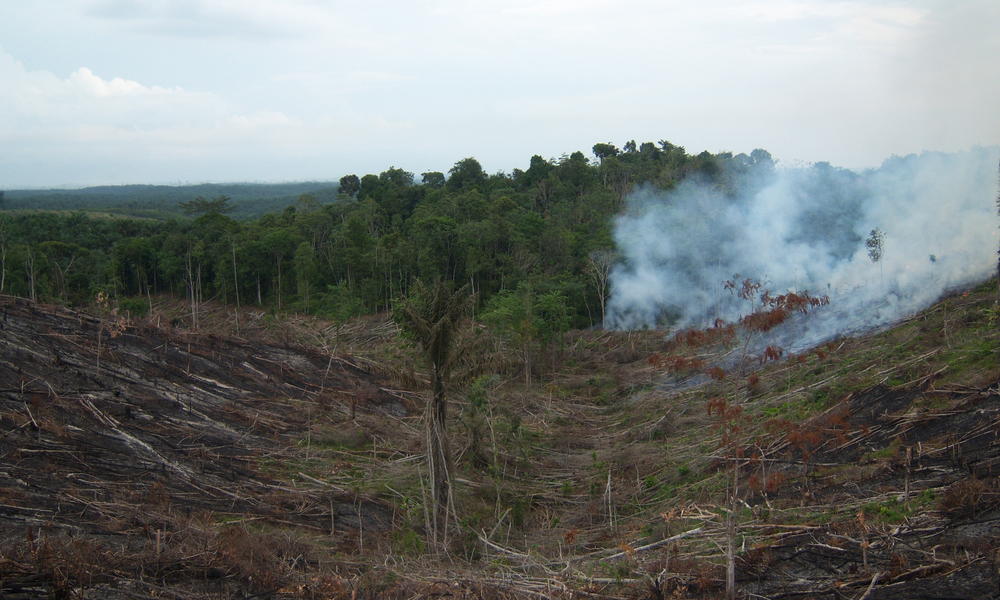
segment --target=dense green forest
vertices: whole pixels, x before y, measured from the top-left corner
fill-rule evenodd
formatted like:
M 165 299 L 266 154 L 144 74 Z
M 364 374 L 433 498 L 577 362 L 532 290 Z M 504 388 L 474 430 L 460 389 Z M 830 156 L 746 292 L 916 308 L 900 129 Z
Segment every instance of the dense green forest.
M 445 279 L 468 284 L 477 293 L 479 314 L 507 321 L 536 339 L 551 331 L 601 323 L 614 253 L 611 232 L 613 216 L 623 209 L 625 196 L 638 184 L 668 189 L 684 178 L 700 178 L 728 191 L 774 169 L 772 158 L 764 149 L 747 154 L 688 154 L 684 148 L 665 141 L 637 144 L 631 140 L 620 149 L 609 143 L 594 144 L 592 159 L 580 151 L 554 159 L 532 156 L 526 169 L 488 175 L 474 157 L 460 160 L 446 172 L 411 173 L 394 167 L 377 174 L 341 176 L 336 196 L 328 188 L 300 193 L 290 207 L 252 219 L 239 220 L 229 188 L 180 188 L 163 190 L 162 203 L 147 207 L 157 214 L 189 215 L 160 219 L 117 218 L 79 211 L 0 211 L 0 292 L 46 301 L 86 305 L 101 291 L 136 313 L 144 309 L 144 298 L 163 293 L 185 297 L 195 306 L 209 300 L 281 310 L 297 310 L 336 319 L 388 309 L 418 279 Z M 24 200 L 20 193 L 7 193 L 4 202 L 7 209 Z M 51 196 L 67 200 L 64 208 L 80 209 L 73 194 Z M 128 202 L 128 190 L 120 189 L 123 206 Z
M 295 203 L 298 197 L 309 193 L 322 202 L 334 201 L 337 194 L 337 185 L 331 182 L 300 182 L 263 184 L 250 183 L 228 184 L 206 184 L 173 186 L 161 185 L 134 185 L 98 186 L 79 189 L 53 189 L 7 190 L 0 195 L 0 210 L 20 211 L 29 210 L 80 210 L 135 217 L 164 219 L 184 216 L 179 203 L 198 197 L 228 196 L 231 201 L 230 216 L 238 220 L 246 220 L 281 210 Z

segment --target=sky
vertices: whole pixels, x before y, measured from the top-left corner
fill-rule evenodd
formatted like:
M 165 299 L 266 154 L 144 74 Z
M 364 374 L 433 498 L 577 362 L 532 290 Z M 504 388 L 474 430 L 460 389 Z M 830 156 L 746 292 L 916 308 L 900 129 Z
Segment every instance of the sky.
M 820 161 L 851 168 L 874 167 L 890 156 L 933 150 L 953 151 L 1000 143 L 1000 8 L 998 0 L 541 0 L 364 0 L 4 0 L 0 5 L 0 188 L 137 183 L 334 180 L 345 174 L 379 173 L 392 165 L 416 173 L 447 170 L 463 157 L 474 156 L 489 173 L 527 167 L 533 153 L 551 159 L 604 142 L 669 140 L 693 153 L 766 149 L 787 166 Z

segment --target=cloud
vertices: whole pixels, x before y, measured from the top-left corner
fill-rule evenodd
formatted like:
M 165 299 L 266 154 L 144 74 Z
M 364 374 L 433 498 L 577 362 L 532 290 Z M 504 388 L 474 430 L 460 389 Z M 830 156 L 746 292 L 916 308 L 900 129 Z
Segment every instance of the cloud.
M 8 151 L 0 163 L 0 187 L 109 183 L 333 177 L 326 171 L 346 154 L 385 159 L 387 148 L 400 145 L 414 128 L 411 122 L 349 107 L 305 118 L 290 111 L 242 106 L 218 94 L 104 75 L 82 66 L 62 77 L 46 70 L 31 70 L 0 49 L 0 142 Z M 391 82 L 406 78 L 389 73 L 361 72 L 353 79 L 372 82 Z M 368 148 L 355 148 L 356 141 L 363 139 Z
M 702 3 L 679 0 L 419 0 L 409 2 L 326 0 L 42 0 L 10 4 L 0 24 L 6 50 L 30 65 L 13 69 L 11 57 L 0 52 L 3 137 L 35 140 L 48 139 L 58 147 L 58 132 L 86 126 L 91 138 L 116 130 L 119 139 L 193 139 L 190 152 L 204 154 L 206 145 L 228 149 L 218 162 L 274 142 L 298 157 L 315 148 L 314 161 L 337 169 L 380 171 L 387 164 L 406 165 L 409 170 L 434 169 L 469 154 L 509 171 L 534 153 L 553 155 L 592 145 L 595 140 L 668 139 L 695 151 L 767 149 L 783 160 L 825 160 L 852 167 L 874 166 L 888 155 L 1000 143 L 1000 78 L 993 76 L 1000 40 L 989 28 L 1000 19 L 1000 4 L 993 0 L 942 3 L 937 0 L 720 0 Z M 252 176 L 285 159 L 258 148 L 258 160 L 245 171 Z M 281 113 L 287 123 L 266 116 Z
M 201 121 L 216 119 L 227 111 L 226 103 L 214 94 L 188 91 L 181 88 L 150 85 L 120 77 L 102 78 L 86 67 L 80 67 L 63 79 L 50 72 L 27 69 L 10 55 L 0 51 L 0 78 L 6 83 L 0 94 L 0 122 L 4 122 L 3 136 L 31 137 L 42 131 L 54 132 L 62 129 L 89 126 L 119 126 L 133 129 L 156 128 L 179 122 L 189 122 L 194 118 Z
M 85 12 L 90 16 L 122 24 L 135 31 L 171 37 L 190 38 L 227 38 L 258 42 L 263 40 L 292 39 L 314 34 L 337 35 L 348 31 L 339 27 L 337 16 L 341 12 L 336 5 L 305 0 L 285 0 L 281 2 L 266 0 L 94 0 Z
M 64 78 L 43 70 L 29 70 L 7 53 L 0 51 L 0 80 L 5 81 L 0 96 L 0 141 L 10 152 L 0 164 L 0 185 L 37 185 L 52 177 L 53 171 L 89 173 L 85 179 L 123 178 L 117 166 L 167 156 L 206 156 L 205 149 L 225 145 L 281 143 L 284 129 L 306 129 L 278 111 L 242 111 L 216 94 L 148 84 L 120 77 L 105 78 L 86 67 L 80 67 Z
M 181 95 L 185 92 L 179 88 L 169 89 L 155 86 L 147 87 L 138 82 L 116 77 L 110 80 L 104 80 L 94 74 L 89 68 L 81 67 L 69 76 L 67 83 L 84 93 L 96 97 L 130 96 L 143 95 Z

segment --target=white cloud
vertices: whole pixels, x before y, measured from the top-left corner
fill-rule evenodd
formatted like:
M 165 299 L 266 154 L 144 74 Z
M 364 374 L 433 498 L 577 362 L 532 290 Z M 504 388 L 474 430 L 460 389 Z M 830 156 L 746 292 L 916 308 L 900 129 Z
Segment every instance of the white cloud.
M 0 52 L 0 78 L 6 83 L 0 93 L 0 108 L 7 126 L 3 130 L 6 135 L 30 136 L 42 129 L 50 131 L 65 127 L 108 125 L 140 129 L 166 126 L 172 123 L 213 120 L 226 112 L 227 106 L 221 98 L 210 93 L 190 92 L 178 87 L 171 88 L 149 85 L 119 77 L 104 79 L 86 67 L 80 67 L 64 79 L 46 71 L 30 71 L 8 54 Z
M 318 177 L 325 175 L 314 166 L 335 147 L 353 150 L 344 140 L 364 140 L 370 144 L 384 144 L 413 127 L 410 123 L 359 110 L 345 110 L 308 119 L 280 110 L 242 106 L 216 93 L 189 90 L 175 86 L 162 86 L 119 77 L 107 77 L 81 66 L 64 77 L 42 70 L 31 70 L 0 49 L 0 80 L 6 82 L 0 90 L 0 147 L 4 148 L 0 166 L 0 188 L 21 186 L 162 181 Z M 390 82 L 407 78 L 386 73 L 360 72 L 353 78 L 359 81 Z M 297 174 L 281 176 L 280 171 Z
M 104 80 L 97 76 L 88 67 L 81 67 L 69 76 L 67 83 L 75 87 L 82 92 L 97 97 L 127 96 L 144 95 L 181 95 L 185 92 L 180 88 L 169 89 L 156 86 L 150 87 L 145 86 L 138 82 L 116 77 L 110 80 Z

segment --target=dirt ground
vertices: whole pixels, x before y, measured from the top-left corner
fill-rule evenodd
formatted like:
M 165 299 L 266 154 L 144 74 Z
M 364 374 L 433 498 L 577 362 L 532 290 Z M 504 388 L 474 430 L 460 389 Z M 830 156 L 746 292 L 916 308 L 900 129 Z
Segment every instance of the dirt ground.
M 254 335 L 244 321 L 241 335 L 188 332 L 166 318 L 131 320 L 0 297 L 0 598 L 17 598 L 649 598 L 722 598 L 726 539 L 735 537 L 738 598 L 861 600 L 1000 598 L 1000 360 L 993 364 L 997 333 L 985 322 L 986 295 L 958 299 L 874 341 L 845 341 L 835 350 L 770 366 L 752 385 L 701 376 L 682 386 L 652 368 L 649 355 L 665 346 L 655 334 L 578 333 L 566 343 L 561 364 L 526 387 L 519 374 L 489 379 L 482 404 L 467 390 L 455 399 L 453 418 L 460 528 L 452 556 L 429 556 L 421 540 L 421 378 L 403 354 L 392 366 L 308 341 L 319 325 L 301 323 L 295 336 Z M 743 431 L 726 451 L 706 403 L 719 394 L 741 399 Z M 735 463 L 739 492 L 735 503 L 726 499 Z M 948 347 L 937 348 L 940 329 L 950 327 Z M 372 320 L 358 330 L 390 331 Z M 728 514 L 735 515 L 734 536 L 725 527 Z

